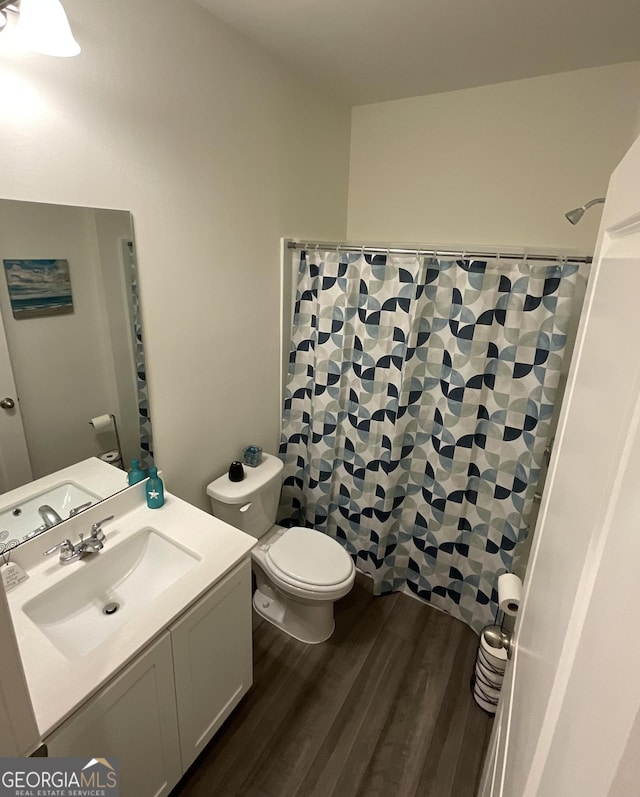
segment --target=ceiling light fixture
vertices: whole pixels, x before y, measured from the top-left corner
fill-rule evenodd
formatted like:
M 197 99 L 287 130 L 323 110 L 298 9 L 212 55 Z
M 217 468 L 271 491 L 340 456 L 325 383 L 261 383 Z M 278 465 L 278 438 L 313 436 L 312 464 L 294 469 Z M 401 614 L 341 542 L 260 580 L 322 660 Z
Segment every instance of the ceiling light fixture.
M 67 57 L 74 56 L 80 53 L 81 49 L 72 34 L 66 14 L 59 0 L 4 0 L 0 0 L 0 31 L 7 23 L 7 12 L 18 13 L 18 20 L 17 27 L 20 37 L 27 48 L 38 53 L 59 57 Z
M 8 22 L 7 13 L 9 11 L 16 13 L 18 12 L 17 4 L 11 0 L 7 0 L 7 2 L 5 3 L 0 2 L 0 31 L 4 28 Z

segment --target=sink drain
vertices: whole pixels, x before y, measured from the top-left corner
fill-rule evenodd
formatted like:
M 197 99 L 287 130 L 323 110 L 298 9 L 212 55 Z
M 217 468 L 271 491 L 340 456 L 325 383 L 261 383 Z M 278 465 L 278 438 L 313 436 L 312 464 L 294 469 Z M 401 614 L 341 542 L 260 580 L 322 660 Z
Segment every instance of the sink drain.
M 120 607 L 119 603 L 115 602 L 108 602 L 104 607 L 102 611 L 106 615 L 111 615 L 118 611 Z

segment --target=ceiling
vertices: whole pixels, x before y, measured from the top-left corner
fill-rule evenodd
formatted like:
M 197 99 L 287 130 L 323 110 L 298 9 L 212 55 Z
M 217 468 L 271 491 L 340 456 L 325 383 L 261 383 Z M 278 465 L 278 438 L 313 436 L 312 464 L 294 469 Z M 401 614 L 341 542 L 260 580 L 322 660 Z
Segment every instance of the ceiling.
M 472 87 L 584 68 L 640 59 L 640 0 L 196 0 L 199 4 L 267 50 L 286 65 L 350 104 L 356 105 Z

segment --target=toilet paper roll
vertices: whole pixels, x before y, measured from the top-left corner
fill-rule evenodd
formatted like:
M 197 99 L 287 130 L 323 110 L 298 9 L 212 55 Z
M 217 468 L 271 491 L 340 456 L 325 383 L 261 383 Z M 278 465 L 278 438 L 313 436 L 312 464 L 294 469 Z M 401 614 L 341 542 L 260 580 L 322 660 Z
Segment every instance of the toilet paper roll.
M 498 665 L 502 665 L 506 666 L 506 664 L 508 657 L 506 649 L 502 648 L 494 648 L 489 645 L 484 637 L 481 634 L 480 641 L 481 650 L 486 654 L 489 661 Z
M 113 417 L 109 414 L 106 414 L 92 418 L 89 422 L 93 427 L 98 434 L 103 432 L 110 431 L 113 429 Z
M 483 684 L 477 678 L 474 687 L 474 696 L 483 698 L 489 702 L 495 707 L 500 697 L 500 689 L 492 689 Z
M 110 464 L 115 464 L 117 461 L 119 464 L 121 457 L 120 452 L 116 449 L 115 449 L 99 455 L 99 459 Z
M 521 599 L 522 587 L 522 583 L 519 577 L 511 573 L 506 573 L 498 577 L 498 602 L 500 610 L 510 616 L 515 616 L 519 610 Z
M 488 669 L 482 662 L 478 661 L 475 668 L 475 674 L 485 685 L 499 690 L 503 684 L 504 678 L 504 673 L 497 674 Z
M 485 678 L 482 672 L 477 667 L 473 674 L 477 683 L 486 696 L 497 699 L 499 698 L 503 682 L 495 683 Z
M 476 703 L 489 714 L 495 715 L 496 711 L 497 705 L 486 700 L 479 694 L 474 690 L 474 698 Z

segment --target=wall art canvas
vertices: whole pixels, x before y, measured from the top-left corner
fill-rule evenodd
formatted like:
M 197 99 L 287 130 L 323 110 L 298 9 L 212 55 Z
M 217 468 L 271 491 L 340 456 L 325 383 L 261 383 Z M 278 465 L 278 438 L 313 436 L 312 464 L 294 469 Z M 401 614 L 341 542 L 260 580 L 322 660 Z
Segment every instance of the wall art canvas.
M 73 303 L 68 260 L 64 259 L 3 259 L 4 267 L 12 310 L 14 318 L 19 319 L 73 313 Z

